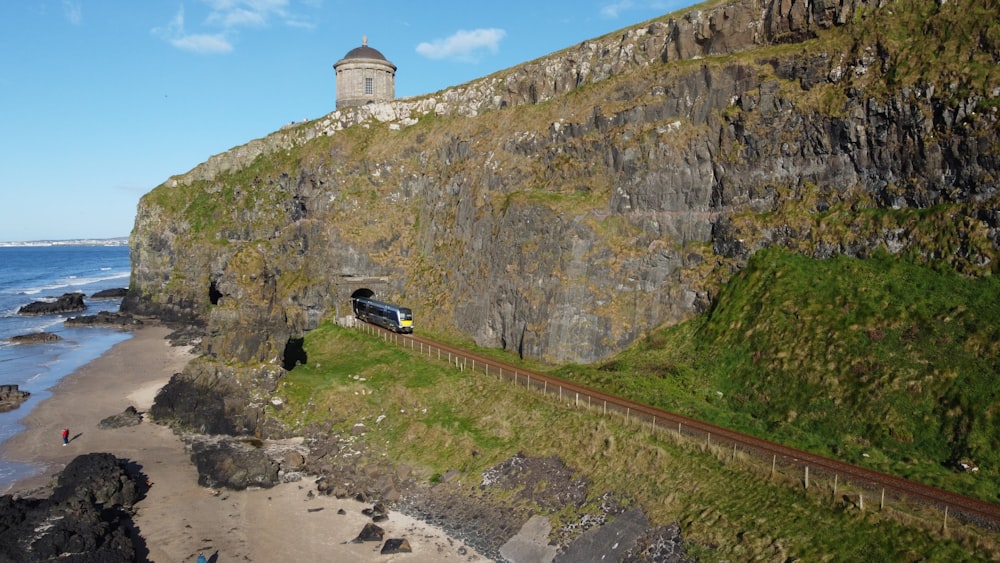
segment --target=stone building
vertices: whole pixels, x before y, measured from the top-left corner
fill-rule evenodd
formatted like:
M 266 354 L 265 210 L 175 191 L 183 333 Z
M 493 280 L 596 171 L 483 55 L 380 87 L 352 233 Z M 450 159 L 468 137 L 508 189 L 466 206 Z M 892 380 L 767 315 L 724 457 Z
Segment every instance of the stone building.
M 367 38 L 363 38 L 362 46 L 353 49 L 333 65 L 336 73 L 336 109 L 395 99 L 395 86 L 394 81 L 396 66 L 390 62 L 377 50 L 367 46 Z

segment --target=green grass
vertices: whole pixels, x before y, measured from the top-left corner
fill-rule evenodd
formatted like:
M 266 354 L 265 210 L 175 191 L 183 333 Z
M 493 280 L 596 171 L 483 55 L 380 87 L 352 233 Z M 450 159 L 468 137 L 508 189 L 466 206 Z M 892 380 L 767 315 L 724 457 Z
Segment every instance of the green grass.
M 780 249 L 759 252 L 724 288 L 711 311 L 700 319 L 653 334 L 610 362 L 594 366 L 566 366 L 555 373 L 647 403 L 811 451 L 996 502 L 1000 499 L 1000 418 L 1000 377 L 1000 278 L 974 278 L 933 270 L 886 255 L 864 260 L 841 257 L 818 262 Z M 957 461 L 971 461 L 982 469 L 976 474 L 955 471 Z
M 682 440 L 667 432 L 652 433 L 617 416 L 609 416 L 480 374 L 472 374 L 344 328 L 323 324 L 305 337 L 308 364 L 297 367 L 283 379 L 277 392 L 285 404 L 269 413 L 298 430 L 317 423 L 345 433 L 358 421 L 367 425 L 366 444 L 395 462 L 412 464 L 426 482 L 434 482 L 448 471 L 459 470 L 459 483 L 475 497 L 480 494 L 481 472 L 519 452 L 532 456 L 557 456 L 591 483 L 586 505 L 549 514 L 555 523 L 573 520 L 579 513 L 596 512 L 600 495 L 612 490 L 617 497 L 642 506 L 655 524 L 680 523 L 693 555 L 704 561 L 741 560 L 784 560 L 790 557 L 811 561 L 854 560 L 862 561 L 957 560 L 998 556 L 996 537 L 978 530 L 954 526 L 941 535 L 939 522 L 870 509 L 862 512 L 831 499 L 830 484 L 816 478 L 808 492 L 795 479 L 780 475 L 773 482 L 758 461 Z M 703 390 L 694 371 L 679 367 L 662 372 L 660 395 L 698 404 Z M 669 348 L 673 341 L 658 333 L 644 343 Z M 851 493 L 849 486 L 840 484 L 842 494 Z M 635 361 L 625 355 L 619 365 Z M 691 329 L 678 327 L 678 334 Z

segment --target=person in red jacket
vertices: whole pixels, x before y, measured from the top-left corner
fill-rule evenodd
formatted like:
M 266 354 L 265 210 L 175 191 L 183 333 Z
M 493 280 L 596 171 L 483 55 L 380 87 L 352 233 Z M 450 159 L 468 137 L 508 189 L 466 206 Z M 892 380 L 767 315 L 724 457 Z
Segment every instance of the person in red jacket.
M 62 431 L 62 434 L 63 446 L 67 446 L 69 439 L 69 429 L 65 427 Z

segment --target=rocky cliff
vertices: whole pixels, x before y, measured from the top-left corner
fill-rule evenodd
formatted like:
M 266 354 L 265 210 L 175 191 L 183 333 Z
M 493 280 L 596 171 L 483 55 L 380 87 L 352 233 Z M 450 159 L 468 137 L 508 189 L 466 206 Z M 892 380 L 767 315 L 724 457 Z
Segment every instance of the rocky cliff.
M 840 253 L 862 256 L 881 249 L 979 276 L 997 269 L 998 230 L 1000 43 L 995 5 L 985 0 L 931 3 L 912 0 L 743 0 L 698 8 L 625 29 L 455 88 L 420 97 L 338 111 L 215 156 L 188 173 L 171 178 L 141 199 L 131 241 L 134 270 L 123 310 L 205 324 L 208 356 L 248 364 L 293 365 L 296 342 L 324 316 L 348 316 L 350 295 L 361 288 L 414 308 L 417 328 L 469 336 L 479 344 L 556 362 L 591 362 L 612 355 L 653 327 L 686 319 L 708 307 L 719 286 L 759 248 L 783 244 L 818 259 Z

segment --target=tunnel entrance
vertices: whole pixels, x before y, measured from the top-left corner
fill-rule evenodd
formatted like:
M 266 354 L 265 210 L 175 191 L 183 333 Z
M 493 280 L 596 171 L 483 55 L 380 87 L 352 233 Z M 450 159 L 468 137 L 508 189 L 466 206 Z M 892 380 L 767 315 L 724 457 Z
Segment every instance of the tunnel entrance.
M 375 296 L 375 292 L 367 288 L 361 288 L 354 291 L 351 295 L 351 299 L 358 298 L 372 298 Z

